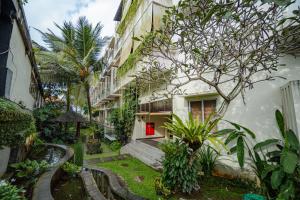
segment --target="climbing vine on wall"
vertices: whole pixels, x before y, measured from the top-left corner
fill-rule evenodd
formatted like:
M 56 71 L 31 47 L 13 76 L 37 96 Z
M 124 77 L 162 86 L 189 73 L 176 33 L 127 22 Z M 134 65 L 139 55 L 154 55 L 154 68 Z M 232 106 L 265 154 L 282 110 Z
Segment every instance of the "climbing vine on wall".
M 120 107 L 113 110 L 109 118 L 110 122 L 114 125 L 115 131 L 115 133 L 120 141 L 123 143 L 127 142 L 128 138 L 132 133 L 135 120 L 135 116 L 138 104 L 137 102 L 138 96 L 136 86 L 137 85 L 133 84 L 132 85 L 126 88 L 123 94 L 123 102 L 121 106 Z
M 143 36 L 140 38 L 132 38 L 135 40 L 141 41 L 141 43 L 138 47 L 133 53 L 129 55 L 126 61 L 118 68 L 117 72 L 117 76 L 119 77 L 123 76 L 130 70 L 134 67 L 135 67 L 138 61 L 141 61 L 141 59 L 145 53 L 145 51 L 148 51 L 152 48 L 147 48 L 152 45 L 151 44 L 153 40 L 155 37 L 154 33 L 151 32 L 145 36 Z
M 6 99 L 0 98 L 0 147 L 3 146 L 14 146 L 24 142 L 24 139 L 30 134 L 35 132 L 34 118 L 30 112 L 30 111 L 24 109 L 17 104 Z
M 132 0 L 132 2 L 127 12 L 125 17 L 124 18 L 121 22 L 119 26 L 118 25 L 117 33 L 121 36 L 123 35 L 125 31 L 127 26 L 131 20 L 132 20 L 136 13 L 139 7 L 143 1 L 141 0 Z

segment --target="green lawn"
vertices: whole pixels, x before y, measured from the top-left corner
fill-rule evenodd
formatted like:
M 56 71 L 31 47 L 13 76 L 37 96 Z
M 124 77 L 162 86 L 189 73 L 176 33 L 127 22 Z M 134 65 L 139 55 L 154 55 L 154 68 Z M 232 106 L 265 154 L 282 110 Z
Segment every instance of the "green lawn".
M 112 151 L 107 144 L 102 142 L 101 145 L 101 147 L 103 151 L 103 153 L 97 154 L 88 155 L 87 153 L 84 158 L 86 160 L 88 160 L 98 158 L 102 158 L 115 156 L 119 155 L 119 150 L 115 151 Z
M 97 165 L 100 167 L 105 168 L 110 170 L 122 177 L 125 181 L 128 187 L 132 192 L 136 194 L 152 200 L 156 200 L 160 198 L 157 196 L 155 190 L 154 185 L 154 181 L 156 177 L 160 176 L 160 173 L 147 166 L 135 158 L 129 157 L 128 159 L 109 162 L 101 163 Z M 143 178 L 143 181 L 139 182 L 135 179 L 140 176 L 141 181 Z

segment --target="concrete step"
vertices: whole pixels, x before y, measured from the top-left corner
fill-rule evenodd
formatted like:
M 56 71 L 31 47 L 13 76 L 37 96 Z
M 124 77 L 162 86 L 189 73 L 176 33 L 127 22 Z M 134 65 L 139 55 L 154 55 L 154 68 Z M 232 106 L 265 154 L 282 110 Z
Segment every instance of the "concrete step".
M 153 151 L 153 150 L 148 148 L 144 148 L 144 146 L 143 145 L 135 144 L 129 144 L 131 145 L 127 146 L 134 150 L 138 153 L 141 154 L 146 157 L 154 161 L 158 161 L 161 162 L 163 158 L 164 154 L 158 151 Z
M 132 141 L 132 142 L 128 144 L 121 148 L 121 154 L 128 154 L 140 160 L 149 166 L 155 169 L 160 170 L 162 169 L 162 162 L 164 155 L 164 154 L 160 149 L 156 148 L 144 143 L 137 141 Z

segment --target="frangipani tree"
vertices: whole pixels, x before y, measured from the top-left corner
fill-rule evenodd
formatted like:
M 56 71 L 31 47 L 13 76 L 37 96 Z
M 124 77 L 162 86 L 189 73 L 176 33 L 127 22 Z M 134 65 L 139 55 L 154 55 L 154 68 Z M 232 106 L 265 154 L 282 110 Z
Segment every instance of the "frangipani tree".
M 217 114 L 223 115 L 231 101 L 241 94 L 243 98 L 247 89 L 253 88 L 256 83 L 277 78 L 271 73 L 278 69 L 280 56 L 284 53 L 292 53 L 296 56 L 300 51 L 299 40 L 297 36 L 300 32 L 299 25 L 299 12 L 295 11 L 296 16 L 284 19 L 284 13 L 291 1 L 277 1 L 229 0 L 181 0 L 178 4 L 167 11 L 163 19 L 163 27 L 146 38 L 147 42 L 143 50 L 147 68 L 140 71 L 137 77 L 140 81 L 151 84 L 156 82 L 164 82 L 166 87 L 164 89 L 169 94 L 185 93 L 183 87 L 194 81 L 200 81 L 214 89 L 224 101 Z M 161 72 L 167 72 L 168 76 L 163 76 Z

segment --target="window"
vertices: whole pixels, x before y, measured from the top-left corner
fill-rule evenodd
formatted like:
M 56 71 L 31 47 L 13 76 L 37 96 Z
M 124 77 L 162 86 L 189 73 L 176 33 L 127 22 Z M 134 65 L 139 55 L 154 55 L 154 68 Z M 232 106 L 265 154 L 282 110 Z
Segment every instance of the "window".
M 212 113 L 216 111 L 216 100 L 202 100 L 198 101 L 190 101 L 189 105 L 190 109 L 189 109 L 192 114 L 192 115 L 194 119 L 198 119 L 199 121 L 203 121 Z

